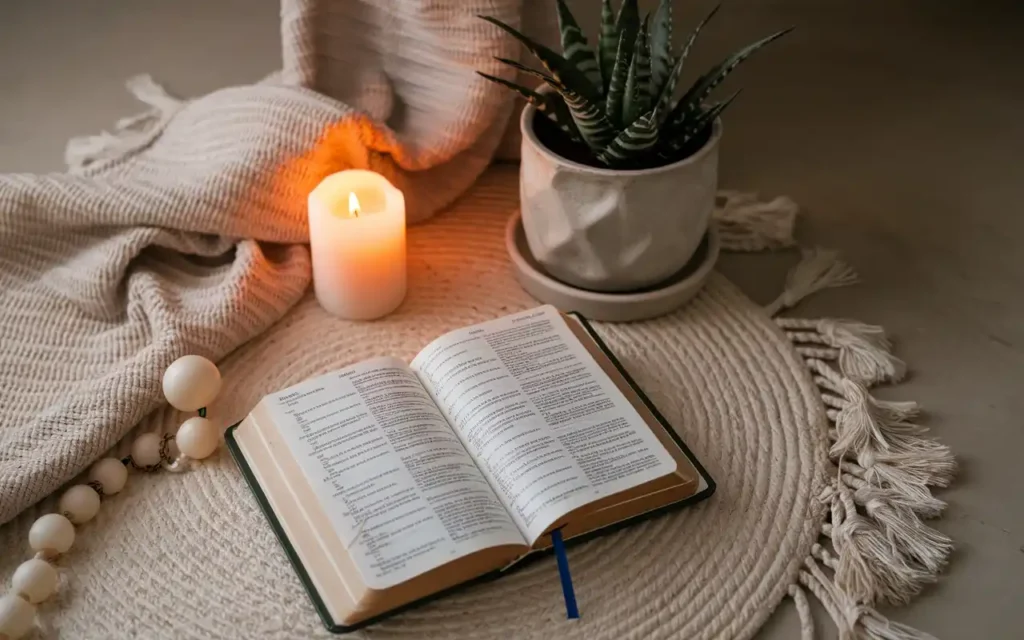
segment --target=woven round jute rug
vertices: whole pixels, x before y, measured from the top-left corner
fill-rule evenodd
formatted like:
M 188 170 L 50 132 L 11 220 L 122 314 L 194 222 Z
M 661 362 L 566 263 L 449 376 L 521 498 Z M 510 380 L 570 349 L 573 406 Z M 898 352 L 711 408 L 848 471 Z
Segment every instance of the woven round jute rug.
M 855 393 L 866 388 L 871 366 L 893 362 L 820 321 L 778 322 L 717 273 L 691 304 L 668 316 L 635 324 L 597 324 L 598 331 L 718 483 L 710 500 L 570 548 L 569 556 L 582 619 L 567 621 L 554 560 L 537 562 L 505 577 L 407 611 L 357 633 L 368 638 L 750 638 L 788 594 L 793 596 L 801 613 L 803 638 L 812 634 L 805 591 L 816 594 L 842 629 L 867 637 L 918 637 L 874 614 L 873 602 L 895 600 L 884 589 L 894 584 L 850 522 L 888 532 L 864 510 L 869 500 L 882 500 L 892 487 L 876 486 L 869 467 L 834 456 L 834 441 L 851 429 L 863 429 L 838 413 L 856 414 Z M 134 473 L 125 491 L 105 501 L 97 519 L 80 527 L 73 550 L 59 560 L 63 581 L 57 596 L 40 607 L 41 637 L 92 638 L 286 638 L 329 637 L 230 456 L 224 450 L 185 473 Z M 272 330 L 220 363 L 226 385 L 209 415 L 225 426 L 242 418 L 263 395 L 323 372 L 379 354 L 411 359 L 429 340 L 448 330 L 537 305 L 516 283 L 503 248 L 503 230 L 517 200 L 514 173 L 492 172 L 450 212 L 410 231 L 409 297 L 395 314 L 374 323 L 351 323 L 329 317 L 309 296 Z M 35 506 L 0 531 L 0 575 L 9 576 L 20 561 L 28 528 L 36 517 L 54 509 L 52 499 Z M 152 416 L 140 429 L 173 432 L 183 417 L 169 409 Z M 846 358 L 846 374 L 826 363 Z M 911 554 L 905 563 L 917 567 L 926 561 Z M 846 464 L 845 482 L 836 474 Z

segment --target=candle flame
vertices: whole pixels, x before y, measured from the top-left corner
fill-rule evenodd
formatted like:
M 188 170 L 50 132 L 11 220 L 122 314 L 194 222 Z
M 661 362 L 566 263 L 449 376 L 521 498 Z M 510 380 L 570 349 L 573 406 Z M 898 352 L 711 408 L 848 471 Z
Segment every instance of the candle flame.
M 348 200 L 348 206 L 350 215 L 354 217 L 358 217 L 360 212 L 360 204 L 358 198 L 354 192 L 350 192 Z

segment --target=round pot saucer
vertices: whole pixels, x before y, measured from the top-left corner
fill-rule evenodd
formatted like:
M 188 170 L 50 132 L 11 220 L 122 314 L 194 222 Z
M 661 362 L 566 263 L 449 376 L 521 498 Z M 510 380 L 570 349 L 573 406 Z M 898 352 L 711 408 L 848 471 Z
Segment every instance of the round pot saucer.
M 720 252 L 719 236 L 712 224 L 695 253 L 686 266 L 663 283 L 639 291 L 620 293 L 599 292 L 577 288 L 557 280 L 548 275 L 530 252 L 518 211 L 509 220 L 505 235 L 506 248 L 511 260 L 516 279 L 525 290 L 540 302 L 551 304 L 563 312 L 575 311 L 592 320 L 611 322 L 624 322 L 648 319 L 666 314 L 679 308 L 699 292 L 712 271 Z

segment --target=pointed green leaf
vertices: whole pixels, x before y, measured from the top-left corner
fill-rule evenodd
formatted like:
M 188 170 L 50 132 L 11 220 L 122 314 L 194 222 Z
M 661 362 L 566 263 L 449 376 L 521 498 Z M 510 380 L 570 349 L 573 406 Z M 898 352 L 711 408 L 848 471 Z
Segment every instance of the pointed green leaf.
M 650 28 L 651 72 L 651 95 L 653 100 L 660 95 L 673 67 L 672 40 L 672 0 L 661 0 L 655 12 Z
M 615 135 L 615 129 L 607 118 L 599 102 L 595 102 L 564 85 L 554 78 L 524 65 L 516 61 L 504 58 L 495 58 L 498 60 L 530 75 L 540 78 L 561 95 L 582 140 L 592 149 L 596 151 L 604 148 Z
M 713 126 L 715 121 L 721 114 L 736 98 L 743 90 L 738 90 L 732 95 L 726 99 L 709 107 L 674 130 L 670 130 L 665 140 L 666 151 L 671 154 L 676 154 L 695 139 L 706 131 L 708 127 Z
M 537 78 L 543 81 L 556 90 L 564 85 L 555 78 L 537 70 L 511 59 L 499 57 L 495 57 L 496 60 L 512 67 L 522 72 Z
M 570 139 L 576 142 L 584 142 L 569 108 L 561 95 L 555 92 L 542 93 L 543 101 L 542 105 L 537 108 L 544 113 L 553 121 L 568 135 Z
M 722 6 L 719 4 L 712 8 L 702 21 L 698 24 L 688 38 L 684 47 L 679 56 L 679 65 L 680 69 L 687 58 L 695 43 L 701 31 L 717 13 Z
M 510 34 L 525 46 L 541 63 L 554 79 L 564 86 L 593 102 L 598 101 L 601 96 L 596 86 L 592 85 L 585 75 L 559 54 L 547 47 L 529 38 L 513 28 L 496 19 L 485 16 L 479 16 L 484 20 L 500 28 Z
M 497 84 L 501 85 L 513 90 L 524 98 L 529 102 L 540 108 L 544 101 L 542 94 L 518 84 L 480 71 L 476 71 L 477 74 L 486 79 Z
M 477 71 L 477 74 L 491 81 L 511 89 L 523 97 L 528 102 L 534 105 L 538 111 L 542 112 L 573 140 L 583 142 L 581 138 L 569 110 L 564 101 L 558 93 L 552 92 L 541 93 L 496 76 Z
M 669 105 L 673 98 L 678 81 L 681 75 L 683 66 L 700 32 L 710 21 L 719 10 L 720 5 L 716 5 L 695 28 L 691 33 L 683 49 L 670 72 L 660 92 L 657 104 L 660 116 L 663 122 L 669 111 Z
M 741 49 L 700 77 L 679 101 L 668 118 L 675 127 L 689 115 L 698 111 L 706 98 L 737 66 L 750 57 L 753 53 L 789 32 L 793 28 L 789 28 L 771 35 Z
M 564 116 L 558 116 L 553 113 L 559 113 L 546 110 L 543 112 L 548 120 L 556 125 L 559 130 L 570 140 L 574 143 L 579 144 L 585 144 L 572 117 L 570 112 L 563 102 L 559 101 L 557 104 L 561 105 Z
M 587 77 L 587 78 L 603 95 L 604 91 L 597 59 L 589 47 L 587 40 L 567 5 L 565 0 L 556 0 L 561 41 L 564 57 Z
M 611 167 L 623 167 L 632 164 L 645 155 L 655 146 L 659 138 L 658 124 L 652 111 L 638 118 L 624 130 L 620 132 L 598 156 L 599 161 Z
M 620 34 L 614 69 L 605 99 L 605 112 L 610 122 L 617 126 L 622 124 L 623 101 L 628 73 L 631 63 L 631 56 L 625 38 L 625 34 Z
M 615 129 L 607 118 L 604 111 L 599 104 L 591 101 L 569 89 L 562 89 L 561 93 L 583 140 L 595 153 L 607 146 L 616 134 Z
M 651 55 L 649 39 L 648 22 L 647 18 L 645 18 L 634 46 L 638 60 L 637 67 L 638 71 L 637 82 L 643 93 L 643 97 L 650 103 L 651 62 Z M 643 112 L 648 111 L 645 108 Z
M 611 6 L 611 0 L 602 0 L 601 11 L 601 22 L 598 46 L 598 61 L 602 79 L 603 92 L 606 96 L 612 78 L 619 42 L 619 36 L 614 19 L 614 13 Z
M 650 81 L 650 58 L 647 39 L 647 21 L 645 20 L 638 33 L 633 49 L 634 54 L 628 72 L 623 101 L 622 118 L 623 124 L 631 123 L 650 109 L 649 85 Z
M 625 35 L 627 41 L 631 47 L 640 28 L 640 18 L 637 0 L 623 0 L 622 4 L 616 17 L 616 28 L 619 35 Z

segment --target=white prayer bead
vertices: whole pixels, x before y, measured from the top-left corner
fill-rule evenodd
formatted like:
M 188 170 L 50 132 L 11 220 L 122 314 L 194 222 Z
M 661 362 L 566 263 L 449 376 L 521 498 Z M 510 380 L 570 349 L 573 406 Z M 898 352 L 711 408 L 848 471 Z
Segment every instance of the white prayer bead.
M 14 595 L 8 594 L 0 598 L 0 637 L 5 637 L 11 640 L 16 640 L 24 636 L 34 626 L 35 608 L 32 604 Z
M 58 504 L 58 511 L 63 514 L 74 524 L 82 524 L 92 519 L 98 512 L 100 508 L 100 496 L 91 486 L 81 484 L 70 487 L 61 497 Z
M 42 602 L 56 591 L 58 586 L 58 575 L 56 569 L 49 563 L 42 559 L 34 558 L 22 563 L 16 570 L 12 578 L 12 593 L 21 596 L 34 604 Z
M 206 358 L 196 355 L 188 355 L 180 358 L 171 364 L 164 373 L 162 386 L 165 397 L 171 405 L 182 411 L 194 411 L 207 406 L 216 398 L 221 386 L 221 375 L 215 364 Z
M 127 467 L 119 460 L 115 458 L 104 458 L 95 463 L 90 470 L 89 475 L 89 481 L 100 484 L 103 495 L 112 495 L 116 494 L 122 490 L 126 483 L 128 475 Z
M 175 437 L 176 444 L 181 453 L 193 459 L 200 460 L 210 456 L 218 447 L 220 438 L 219 429 L 209 420 L 202 417 L 192 417 L 184 422 L 179 428 Z
M 161 440 L 161 436 L 155 433 L 146 433 L 139 436 L 133 443 L 131 449 L 131 458 L 136 467 L 148 467 L 159 464 L 161 460 L 160 454 Z
M 29 543 L 32 549 L 38 552 L 61 554 L 69 550 L 74 542 L 75 534 L 74 526 L 69 519 L 62 515 L 53 513 L 45 515 L 36 520 L 29 532 Z

